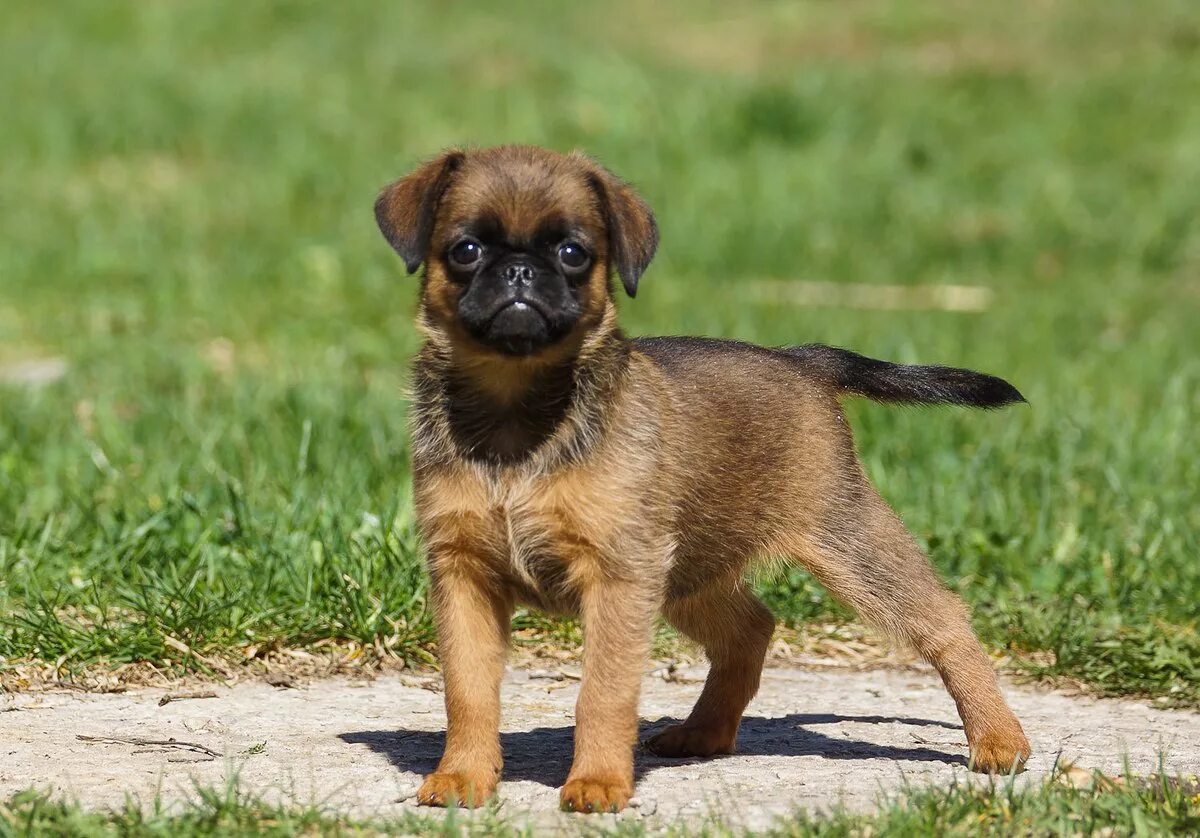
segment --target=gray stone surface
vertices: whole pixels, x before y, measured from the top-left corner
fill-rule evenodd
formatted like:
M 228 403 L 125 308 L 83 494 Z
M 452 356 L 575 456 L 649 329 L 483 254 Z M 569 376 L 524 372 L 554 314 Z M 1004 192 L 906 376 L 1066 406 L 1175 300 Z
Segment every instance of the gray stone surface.
M 120 694 L 24 693 L 0 698 L 0 797 L 28 787 L 47 789 L 93 806 L 120 806 L 129 794 L 146 804 L 159 795 L 171 802 L 189 797 L 199 785 L 223 784 L 234 774 L 244 788 L 264 796 L 363 815 L 390 815 L 411 807 L 420 776 L 434 766 L 441 748 L 444 716 L 436 677 L 390 676 L 367 682 L 332 679 L 283 690 L 257 682 L 216 689 L 217 697 L 160 703 L 161 689 Z M 840 802 L 853 809 L 867 809 L 904 786 L 980 780 L 965 769 L 967 747 L 952 703 L 934 675 L 921 671 L 848 671 L 769 669 L 743 724 L 738 755 L 707 761 L 675 761 L 639 755 L 636 805 L 621 816 L 591 816 L 593 825 L 620 818 L 643 818 L 653 827 L 717 814 L 732 825 L 762 827 L 798 807 L 825 809 Z M 1006 690 L 1037 752 L 1019 783 L 1039 782 L 1060 755 L 1086 768 L 1121 774 L 1125 757 L 1139 774 L 1156 770 L 1162 752 L 1170 772 L 1200 773 L 1200 713 L 1158 710 L 1142 702 L 1104 700 L 1012 687 Z M 575 672 L 511 670 L 504 686 L 505 778 L 500 790 L 503 813 L 546 827 L 571 827 L 587 816 L 556 813 L 557 792 L 570 763 L 574 701 L 578 687 Z M 648 674 L 641 704 L 646 732 L 687 713 L 701 686 L 702 667 L 675 673 L 673 680 Z M 84 740 L 78 737 L 194 742 L 221 754 L 216 758 L 181 747 Z

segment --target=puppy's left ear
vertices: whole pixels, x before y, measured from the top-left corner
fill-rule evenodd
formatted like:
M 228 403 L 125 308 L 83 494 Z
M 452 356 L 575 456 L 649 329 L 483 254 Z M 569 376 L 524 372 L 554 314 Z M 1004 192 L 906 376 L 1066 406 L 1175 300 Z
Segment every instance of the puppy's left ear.
M 375 214 L 378 225 L 385 238 L 403 259 L 409 275 L 414 273 L 426 259 L 439 202 L 454 173 L 465 158 L 465 153 L 457 149 L 450 149 L 423 164 L 406 176 L 384 188 L 375 202 Z
M 651 208 L 632 187 L 595 161 L 577 152 L 577 156 L 585 160 L 589 168 L 589 181 L 599 200 L 608 231 L 610 259 L 620 277 L 624 288 L 630 297 L 635 297 L 640 278 L 655 254 L 659 239 L 657 225 Z

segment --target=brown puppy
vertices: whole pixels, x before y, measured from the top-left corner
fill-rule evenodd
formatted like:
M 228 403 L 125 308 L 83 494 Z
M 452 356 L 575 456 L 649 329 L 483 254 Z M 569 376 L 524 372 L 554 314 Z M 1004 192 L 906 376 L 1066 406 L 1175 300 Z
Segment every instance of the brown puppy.
M 965 370 L 890 364 L 820 345 L 775 349 L 701 338 L 628 339 L 618 330 L 609 274 L 616 274 L 631 297 L 657 246 L 652 212 L 633 189 L 586 156 L 516 146 L 443 153 L 384 190 L 375 205 L 378 224 L 411 273 L 425 264 L 419 320 L 426 341 L 415 363 L 412 452 L 416 508 L 428 558 L 444 675 L 448 727 L 444 756 L 418 792 L 421 804 L 480 803 L 493 794 L 501 771 L 499 690 L 515 603 L 583 617 L 584 674 L 577 706 L 574 761 L 560 797 L 564 809 L 589 812 L 621 809 L 632 793 L 640 682 L 657 614 L 703 645 L 713 666 L 689 719 L 653 737 L 646 746 L 661 756 L 705 756 L 733 751 L 741 715 L 756 691 L 775 619 L 744 583 L 747 567 L 761 556 L 798 562 L 865 618 L 912 645 L 938 669 L 961 714 L 975 769 L 1006 772 L 1026 760 L 1031 750 L 969 625 L 964 604 L 941 585 L 927 560 L 862 472 L 838 397 L 847 392 L 883 401 L 1001 406 L 1022 397 L 1002 380 Z

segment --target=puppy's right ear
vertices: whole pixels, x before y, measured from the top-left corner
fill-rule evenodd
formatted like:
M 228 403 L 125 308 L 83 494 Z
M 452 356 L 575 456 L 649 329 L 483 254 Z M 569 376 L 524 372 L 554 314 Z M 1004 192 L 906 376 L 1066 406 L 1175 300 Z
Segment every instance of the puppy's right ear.
M 455 171 L 466 157 L 463 151 L 456 149 L 450 149 L 423 164 L 406 176 L 384 188 L 375 202 L 375 214 L 378 225 L 385 238 L 403 259 L 408 273 L 413 274 L 426 259 L 439 202 Z

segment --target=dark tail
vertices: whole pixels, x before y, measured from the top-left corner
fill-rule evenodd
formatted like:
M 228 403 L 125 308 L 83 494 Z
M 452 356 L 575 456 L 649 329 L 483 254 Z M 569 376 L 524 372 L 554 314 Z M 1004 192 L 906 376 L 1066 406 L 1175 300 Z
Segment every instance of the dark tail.
M 831 383 L 841 391 L 888 403 L 950 404 L 988 408 L 997 408 L 1026 401 L 1016 388 L 1001 378 L 969 370 L 952 367 L 898 364 L 869 358 L 847 350 L 818 344 L 810 344 L 783 350 L 789 355 L 798 360 L 818 377 Z

